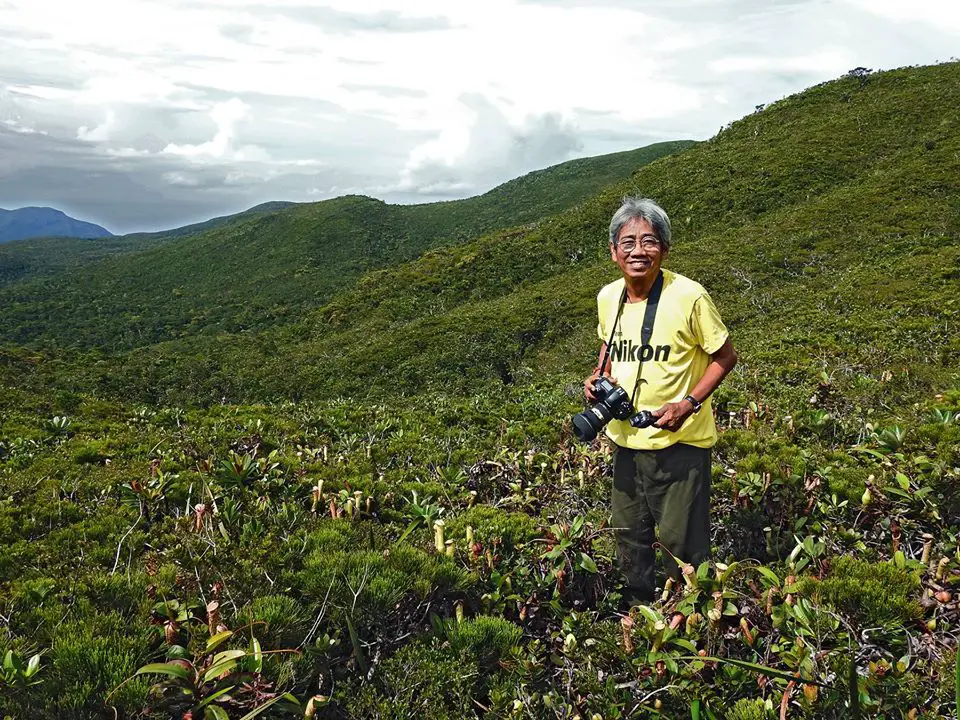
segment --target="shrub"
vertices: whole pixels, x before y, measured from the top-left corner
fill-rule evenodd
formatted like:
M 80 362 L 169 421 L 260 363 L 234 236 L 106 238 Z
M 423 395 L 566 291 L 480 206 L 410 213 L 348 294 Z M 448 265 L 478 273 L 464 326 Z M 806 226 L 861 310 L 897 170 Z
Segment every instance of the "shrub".
M 448 537 L 459 539 L 465 535 L 467 525 L 473 527 L 475 538 L 483 544 L 498 537 L 506 547 L 513 548 L 536 537 L 538 530 L 536 521 L 531 517 L 523 513 L 509 512 L 486 505 L 478 505 L 467 510 L 456 517 L 446 521 Z
M 919 603 L 910 597 L 919 591 L 920 585 L 919 580 L 915 574 L 890 562 L 873 563 L 846 556 L 841 556 L 832 561 L 828 575 L 821 581 L 807 577 L 801 583 L 801 593 L 808 594 L 815 601 L 829 606 L 863 626 L 882 626 L 901 625 L 919 619 L 922 613 Z
M 448 638 L 451 648 L 458 652 L 464 652 L 477 659 L 482 665 L 490 667 L 507 655 L 520 641 L 523 635 L 521 628 L 502 618 L 490 616 L 480 616 L 455 624 L 448 633 Z
M 271 647 L 285 647 L 297 644 L 306 628 L 308 617 L 304 607 L 293 598 L 287 595 L 269 595 L 255 598 L 248 609 L 246 621 L 251 622 L 258 621 L 265 624 L 257 634 L 268 639 L 263 642 Z
M 765 720 L 769 717 L 764 700 L 758 699 L 739 699 L 732 707 L 727 714 L 727 720 Z
M 115 613 L 85 618 L 78 618 L 66 622 L 54 640 L 49 655 L 49 684 L 45 683 L 46 695 L 60 713 L 57 717 L 70 718 L 88 718 L 103 709 L 106 696 L 128 678 L 147 660 L 148 633 L 147 628 L 132 626 L 129 620 Z M 137 680 L 124 685 L 111 699 L 111 705 L 134 712 L 145 705 L 149 681 Z
M 378 687 L 368 685 L 361 689 L 354 702 L 348 702 L 349 717 L 378 718 L 382 720 L 459 720 L 472 714 L 472 697 L 476 691 L 481 674 L 480 669 L 466 653 L 458 653 L 449 648 L 432 647 L 420 642 L 414 642 L 402 648 L 381 666 Z

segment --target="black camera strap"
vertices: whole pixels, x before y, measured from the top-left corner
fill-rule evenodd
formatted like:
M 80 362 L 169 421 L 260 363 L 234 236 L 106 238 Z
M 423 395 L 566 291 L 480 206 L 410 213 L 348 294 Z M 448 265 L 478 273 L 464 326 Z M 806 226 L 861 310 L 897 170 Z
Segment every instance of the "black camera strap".
M 662 270 L 660 271 L 648 295 L 641 330 L 641 354 L 643 346 L 650 345 L 655 320 L 664 282 Z M 627 299 L 627 291 L 625 287 L 621 295 L 617 313 L 611 332 L 610 338 L 605 347 L 603 358 L 599 370 L 601 374 L 604 372 L 610 355 L 612 343 Z M 635 403 L 636 395 L 641 379 L 643 362 L 640 358 L 634 390 L 631 394 L 631 403 Z

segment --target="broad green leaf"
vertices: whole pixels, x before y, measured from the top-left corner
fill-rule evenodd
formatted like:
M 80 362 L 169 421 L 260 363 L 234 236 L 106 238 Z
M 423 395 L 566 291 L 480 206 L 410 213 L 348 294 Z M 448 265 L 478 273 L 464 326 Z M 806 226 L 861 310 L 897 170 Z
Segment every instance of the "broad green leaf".
M 592 573 L 597 573 L 598 569 L 595 562 L 590 556 L 585 553 L 580 553 L 580 567 L 586 571 Z
M 646 605 L 638 605 L 637 610 L 643 615 L 646 620 L 653 623 L 663 621 L 663 619 L 657 611 Z
M 779 576 L 774 571 L 767 567 L 763 566 L 760 566 L 755 569 L 774 586 L 779 587 L 781 583 Z
M 230 649 L 232 650 L 221 651 L 215 655 L 212 661 L 213 665 L 229 660 L 233 660 L 242 657 L 246 654 L 246 651 L 241 649 Z
M 247 655 L 246 651 L 239 649 L 228 650 L 223 651 L 214 656 L 211 666 L 204 673 L 204 682 L 208 682 L 212 680 L 216 679 L 225 673 L 230 672 L 237 666 L 239 660 Z
M 725 584 L 736 570 L 740 564 L 738 560 L 729 565 L 725 571 L 721 575 L 720 580 L 721 584 Z
M 135 675 L 148 674 L 160 674 L 169 676 L 184 680 L 189 680 L 191 674 L 189 670 L 180 663 L 169 662 L 171 663 L 155 663 L 146 665 L 137 670 Z
M 815 680 L 802 678 L 797 673 L 793 673 L 746 661 L 730 658 L 722 658 L 710 656 L 687 656 L 678 659 L 684 660 L 716 662 L 722 664 L 728 664 L 754 671 L 767 676 L 774 677 L 799 683 L 809 684 L 828 689 L 834 689 L 829 685 Z
M 229 720 L 229 716 L 223 708 L 212 704 L 204 709 L 204 720 Z
M 701 716 L 700 711 L 701 704 L 699 699 L 698 699 L 691 702 L 690 708 L 691 712 L 691 720 L 700 720 Z
M 215 692 L 208 696 L 198 704 L 197 708 L 202 708 L 210 704 L 219 698 L 225 695 L 236 687 L 236 685 L 231 685 Z
M 247 667 L 254 672 L 261 672 L 263 656 L 260 642 L 257 638 L 253 637 L 251 639 L 251 648 L 249 656 L 252 661 Z
M 208 639 L 206 645 L 206 652 L 208 653 L 212 652 L 224 642 L 234 635 L 233 631 L 229 630 L 225 630 L 218 633 Z
M 240 718 L 240 720 L 252 720 L 269 708 L 279 702 L 288 702 L 295 706 L 299 712 L 300 708 L 300 704 L 296 697 L 289 693 L 285 693 L 274 698 Z
M 234 659 L 230 659 L 210 666 L 204 673 L 203 678 L 203 682 L 210 682 L 219 678 L 226 673 L 232 672 L 238 664 L 238 660 Z

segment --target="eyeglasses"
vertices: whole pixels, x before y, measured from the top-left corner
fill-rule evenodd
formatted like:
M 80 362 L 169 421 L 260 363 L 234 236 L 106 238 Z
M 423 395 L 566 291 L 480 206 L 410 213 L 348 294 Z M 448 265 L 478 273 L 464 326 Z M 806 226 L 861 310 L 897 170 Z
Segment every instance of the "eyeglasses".
M 648 251 L 659 250 L 661 247 L 661 243 L 655 236 L 649 235 L 644 235 L 638 240 L 632 237 L 625 238 L 617 243 L 617 247 L 625 254 L 629 254 L 639 245 L 643 250 Z

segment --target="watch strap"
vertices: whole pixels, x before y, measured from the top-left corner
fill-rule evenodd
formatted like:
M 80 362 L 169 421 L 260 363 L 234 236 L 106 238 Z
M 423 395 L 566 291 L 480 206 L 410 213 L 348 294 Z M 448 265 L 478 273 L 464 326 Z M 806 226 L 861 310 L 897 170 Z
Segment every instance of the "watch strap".
M 702 403 L 697 400 L 696 398 L 691 395 L 688 395 L 683 398 L 688 401 L 692 404 L 694 413 L 698 413 L 702 407 Z

